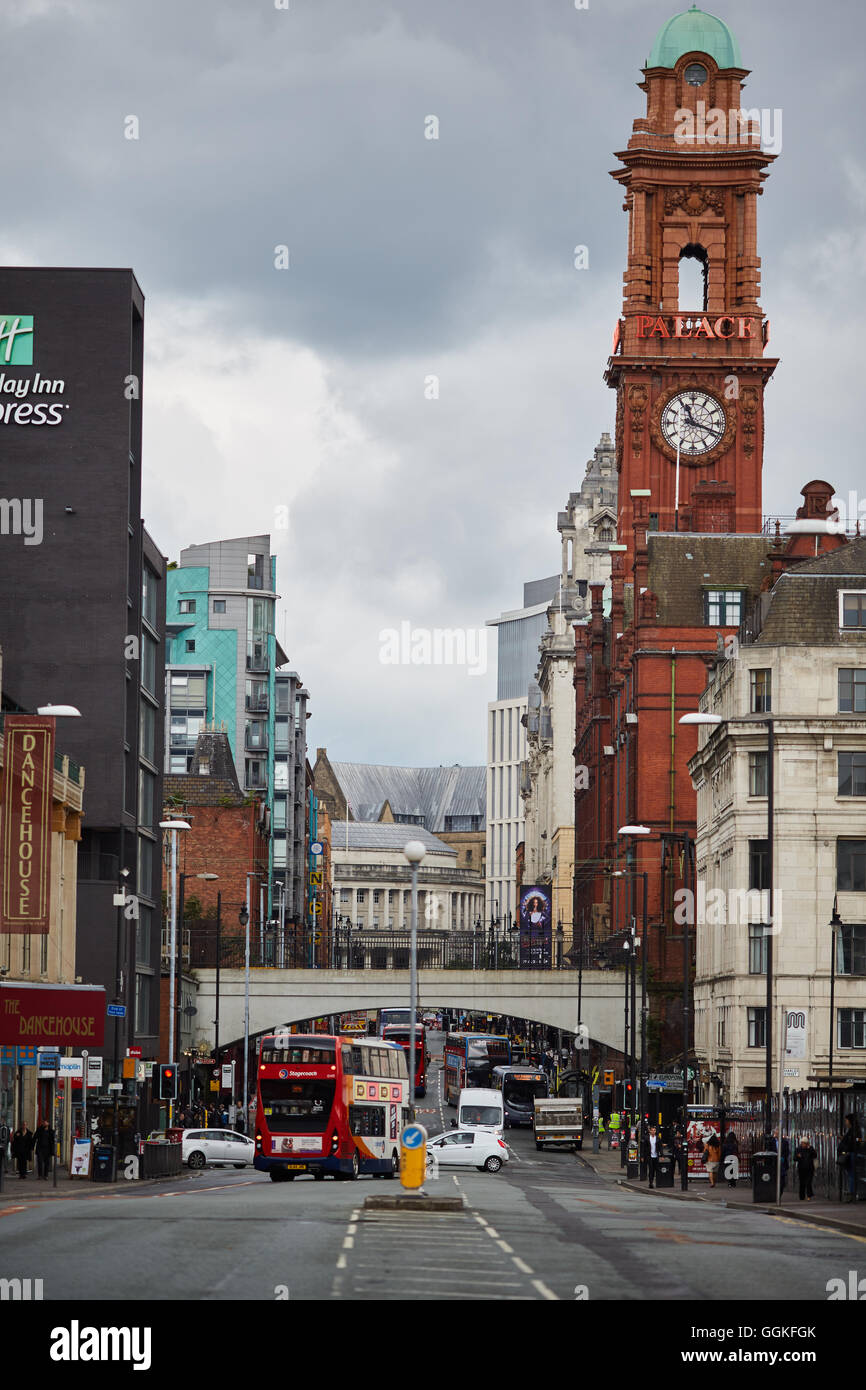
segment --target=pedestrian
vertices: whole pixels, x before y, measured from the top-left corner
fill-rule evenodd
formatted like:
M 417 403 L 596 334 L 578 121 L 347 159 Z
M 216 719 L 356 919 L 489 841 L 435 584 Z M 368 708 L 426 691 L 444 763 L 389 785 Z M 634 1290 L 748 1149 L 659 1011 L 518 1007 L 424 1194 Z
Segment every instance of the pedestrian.
M 673 1129 L 672 1148 L 675 1167 L 679 1169 L 681 1179 L 685 1172 L 687 1164 L 687 1147 L 683 1130 L 681 1124 L 675 1124 Z
M 605 1132 L 605 1126 L 603 1117 L 599 1114 L 597 1126 L 597 1130 L 600 1144 Z M 610 1147 L 610 1131 L 608 1128 L 608 1150 Z
M 844 1196 L 844 1200 L 851 1202 L 856 1200 L 856 1156 L 859 1144 L 859 1130 L 856 1118 L 852 1113 L 845 1116 L 843 1135 L 837 1151 L 837 1163 L 840 1167 L 843 1176 L 847 1181 L 847 1192 Z
M 55 1134 L 47 1119 L 43 1119 L 36 1132 L 34 1139 L 34 1145 L 37 1162 L 37 1174 L 39 1179 L 43 1178 L 47 1180 L 55 1145 Z
M 661 1147 L 659 1136 L 655 1125 L 650 1125 L 648 1131 L 642 1136 L 640 1156 L 642 1162 L 645 1166 L 650 1190 L 654 1187 Z
M 28 1166 L 34 1147 L 34 1135 L 29 1129 L 25 1122 L 15 1131 L 12 1142 L 12 1156 L 16 1163 L 20 1180 L 26 1179 Z
M 713 1130 L 707 1141 L 703 1153 L 708 1173 L 710 1188 L 715 1188 L 721 1156 L 721 1142 L 717 1133 Z
M 794 1161 L 799 1181 L 799 1200 L 813 1200 L 813 1179 L 817 1155 L 815 1150 L 811 1145 L 807 1136 L 803 1136 L 795 1153 Z
M 737 1137 L 733 1129 L 728 1129 L 722 1148 L 723 1164 L 723 1175 L 731 1188 L 736 1188 L 739 1171 L 739 1146 Z

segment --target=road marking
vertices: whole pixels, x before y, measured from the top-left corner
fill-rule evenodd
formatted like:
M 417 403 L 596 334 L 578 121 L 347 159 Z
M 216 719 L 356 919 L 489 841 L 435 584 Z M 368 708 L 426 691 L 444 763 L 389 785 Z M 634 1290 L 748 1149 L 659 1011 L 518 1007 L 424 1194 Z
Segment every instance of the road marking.
M 559 1301 L 558 1298 L 541 1280 L 533 1279 L 532 1284 L 542 1295 L 546 1299 L 550 1301 Z
M 492 1237 L 494 1239 L 499 1239 L 498 1233 L 495 1229 L 488 1225 L 485 1229 L 488 1236 Z
M 347 1265 L 346 1257 L 344 1253 L 341 1253 L 338 1258 L 336 1268 L 339 1269 L 345 1269 Z
M 513 1263 L 522 1272 L 528 1275 L 533 1275 L 533 1270 L 520 1257 L 512 1256 Z
M 510 1247 L 506 1241 L 499 1239 L 497 1242 L 500 1248 L 507 1254 L 512 1255 L 514 1250 Z
M 348 1250 L 354 1248 L 354 1237 L 350 1235 L 345 1235 L 343 1242 L 343 1250 Z

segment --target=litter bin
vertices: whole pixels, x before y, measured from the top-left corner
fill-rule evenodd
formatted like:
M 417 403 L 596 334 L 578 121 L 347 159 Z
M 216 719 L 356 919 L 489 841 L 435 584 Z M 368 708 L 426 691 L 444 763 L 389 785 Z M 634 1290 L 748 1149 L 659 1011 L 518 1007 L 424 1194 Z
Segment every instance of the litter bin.
M 638 1147 L 633 1143 L 628 1146 L 627 1156 L 626 1175 L 628 1179 L 638 1179 L 640 1170 Z
M 751 1164 L 753 1191 L 753 1202 L 775 1201 L 776 1193 L 776 1170 L 777 1154 L 771 1151 L 757 1153 L 752 1155 Z
M 671 1156 L 666 1155 L 661 1157 L 657 1160 L 655 1183 L 658 1188 L 673 1188 L 674 1184 L 674 1162 Z
M 99 1144 L 94 1147 L 91 1177 L 94 1182 L 113 1182 L 115 1177 L 115 1146 L 104 1144 Z

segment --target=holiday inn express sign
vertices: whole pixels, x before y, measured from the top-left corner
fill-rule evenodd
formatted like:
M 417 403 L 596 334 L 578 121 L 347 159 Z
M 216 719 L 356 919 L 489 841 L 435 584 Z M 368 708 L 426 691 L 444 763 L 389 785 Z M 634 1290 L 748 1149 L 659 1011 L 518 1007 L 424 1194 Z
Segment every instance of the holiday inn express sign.
M 48 396 L 63 396 L 66 386 L 65 379 L 40 376 L 39 371 L 23 377 L 0 369 L 0 424 L 59 426 L 63 419 L 63 411 L 70 409 L 67 403 L 56 400 L 49 402 L 37 398 Z M 0 314 L 0 368 L 11 367 L 32 366 L 34 358 L 34 315 Z M 3 396 L 13 396 L 14 400 L 4 401 Z M 22 399 L 33 396 L 37 400 Z
M 2 821 L 0 825 L 0 869 L 3 875 L 0 890 L 0 933 L 47 934 L 50 928 L 51 862 L 51 826 L 54 759 L 54 719 L 8 714 L 5 719 L 2 785 Z

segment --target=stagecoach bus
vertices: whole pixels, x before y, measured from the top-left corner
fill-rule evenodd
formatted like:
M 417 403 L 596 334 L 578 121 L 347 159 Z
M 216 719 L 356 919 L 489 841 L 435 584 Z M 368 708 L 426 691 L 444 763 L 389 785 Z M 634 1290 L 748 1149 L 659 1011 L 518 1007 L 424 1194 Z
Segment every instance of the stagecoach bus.
M 268 1173 L 272 1181 L 287 1181 L 306 1172 L 321 1180 L 327 1175 L 354 1180 L 362 1172 L 394 1177 L 399 1170 L 400 1131 L 412 1118 L 405 1050 L 398 1045 L 379 1039 L 350 1036 L 288 1034 L 283 1031 L 261 1037 L 258 1061 L 254 1168 Z
M 493 1068 L 498 1065 L 508 1065 L 511 1061 L 511 1045 L 507 1036 L 481 1033 L 450 1033 L 445 1043 L 444 1052 L 445 1095 L 448 1104 L 456 1106 L 461 1090 L 468 1088 L 490 1088 Z
M 495 1066 L 492 1073 L 491 1086 L 502 1093 L 506 1127 L 533 1126 L 534 1100 L 547 1098 L 550 1093 L 548 1077 L 543 1070 L 525 1066 Z

